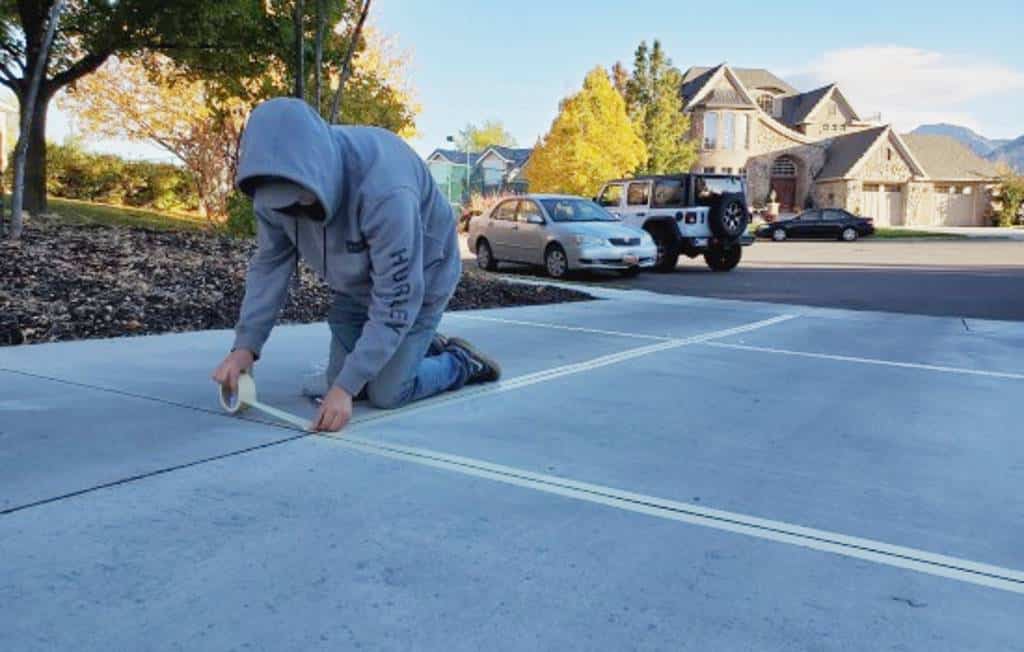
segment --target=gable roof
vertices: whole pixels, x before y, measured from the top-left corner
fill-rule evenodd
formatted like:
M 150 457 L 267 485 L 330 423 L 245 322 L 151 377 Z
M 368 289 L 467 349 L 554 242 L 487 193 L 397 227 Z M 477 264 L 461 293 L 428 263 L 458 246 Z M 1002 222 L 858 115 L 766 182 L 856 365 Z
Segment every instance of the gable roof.
M 929 176 L 927 171 L 904 141 L 887 125 L 861 130 L 833 138 L 826 152 L 826 163 L 815 178 L 819 180 L 838 178 L 846 178 L 854 175 L 871 150 L 882 140 L 890 140 L 902 156 L 915 176 Z
M 998 166 L 993 162 L 980 157 L 959 141 L 949 136 L 928 134 L 912 134 L 904 134 L 902 138 L 921 163 L 929 177 L 936 179 L 958 180 L 995 178 L 999 173 Z
M 884 126 L 867 129 L 839 136 L 833 139 L 826 152 L 826 162 L 816 178 L 820 179 L 839 178 L 846 177 L 874 144 L 889 128 Z
M 731 68 L 739 80 L 747 89 L 766 88 L 777 88 L 787 94 L 796 94 L 798 90 L 768 70 L 761 68 Z M 710 77 L 710 73 L 712 73 L 725 64 L 720 64 L 719 66 L 711 67 L 694 66 L 688 69 L 683 75 L 683 95 L 688 98 L 693 96 Z M 687 92 L 689 84 L 691 92 Z
M 830 84 L 823 87 L 806 92 L 788 96 L 782 97 L 782 115 L 780 120 L 791 127 L 805 122 L 814 110 L 831 92 L 835 88 L 835 84 Z
M 532 148 L 512 148 L 501 146 L 490 146 L 484 152 L 480 154 L 478 160 L 482 158 L 492 151 L 505 160 L 512 163 L 517 168 L 521 168 L 529 159 L 533 150 Z
M 693 91 L 692 95 L 684 97 L 684 102 L 688 108 L 701 105 L 711 108 L 731 107 L 756 108 L 756 104 L 745 88 L 742 82 L 731 68 L 724 63 L 693 79 L 689 85 L 684 84 L 684 89 L 688 87 Z M 729 84 L 729 88 L 719 88 L 715 86 L 716 82 L 723 77 Z
M 429 161 L 439 156 L 450 163 L 458 165 L 466 165 L 467 154 L 463 151 L 439 148 L 434 150 L 425 160 Z M 469 163 L 471 167 L 476 165 L 481 153 L 477 152 L 469 152 Z

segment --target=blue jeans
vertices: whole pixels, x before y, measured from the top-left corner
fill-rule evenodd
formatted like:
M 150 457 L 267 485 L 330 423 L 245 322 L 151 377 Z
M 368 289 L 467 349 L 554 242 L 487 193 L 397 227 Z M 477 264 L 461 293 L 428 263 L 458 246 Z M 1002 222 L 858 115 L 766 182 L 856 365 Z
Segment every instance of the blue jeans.
M 462 388 L 468 377 L 468 368 L 462 359 L 448 351 L 428 357 L 427 353 L 443 314 L 443 304 L 439 309 L 422 313 L 418 316 L 393 356 L 365 388 L 365 396 L 375 408 L 392 409 L 447 391 Z M 346 356 L 353 350 L 368 319 L 367 308 L 336 294 L 327 318 L 332 335 L 326 381 L 331 385 L 341 370 Z

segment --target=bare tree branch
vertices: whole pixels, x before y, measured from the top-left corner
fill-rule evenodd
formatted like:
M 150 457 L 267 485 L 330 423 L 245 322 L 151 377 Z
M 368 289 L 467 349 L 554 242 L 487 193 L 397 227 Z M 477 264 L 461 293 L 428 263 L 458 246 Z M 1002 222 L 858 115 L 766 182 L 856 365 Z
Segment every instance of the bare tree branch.
M 339 78 L 338 86 L 333 99 L 329 123 L 333 124 L 337 123 L 344 87 L 351 73 L 351 64 L 356 48 L 361 37 L 362 30 L 370 8 L 371 0 L 366 0 L 362 8 L 358 22 L 351 37 Z

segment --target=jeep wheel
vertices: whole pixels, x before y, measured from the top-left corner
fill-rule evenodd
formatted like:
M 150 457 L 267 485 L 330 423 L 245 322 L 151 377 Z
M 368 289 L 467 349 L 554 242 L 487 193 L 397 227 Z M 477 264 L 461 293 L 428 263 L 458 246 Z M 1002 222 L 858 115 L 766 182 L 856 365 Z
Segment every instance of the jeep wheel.
M 742 257 L 742 247 L 738 246 L 734 246 L 727 249 L 711 249 L 704 254 L 704 259 L 709 268 L 716 272 L 723 272 L 730 271 L 738 265 Z
M 672 245 L 664 230 L 645 225 L 644 229 L 650 234 L 656 245 L 657 250 L 655 264 L 653 269 L 658 272 L 665 273 L 674 271 L 678 263 L 679 255 L 678 251 L 671 251 Z
M 480 269 L 487 271 L 495 271 L 497 268 L 497 261 L 494 259 L 492 251 L 487 240 L 481 237 L 476 244 L 476 254 L 477 264 Z
M 749 222 L 749 218 L 744 203 L 744 198 L 742 194 L 728 194 L 722 196 L 710 212 L 709 219 L 709 225 L 713 233 L 721 238 L 732 240 L 739 238 L 745 232 Z

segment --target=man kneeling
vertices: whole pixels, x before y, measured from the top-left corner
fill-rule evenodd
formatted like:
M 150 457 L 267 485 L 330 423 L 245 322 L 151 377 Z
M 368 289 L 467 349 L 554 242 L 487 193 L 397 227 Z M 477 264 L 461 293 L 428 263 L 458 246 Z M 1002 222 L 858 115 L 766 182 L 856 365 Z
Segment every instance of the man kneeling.
M 324 384 L 326 392 L 312 425 L 316 431 L 339 431 L 351 419 L 353 398 L 364 395 L 374 407 L 393 408 L 471 383 L 498 380 L 500 367 L 462 339 L 442 337 L 435 332 L 462 273 L 453 209 L 438 190 L 425 164 L 401 139 L 385 129 L 328 125 L 303 100 L 280 98 L 263 103 L 252 112 L 241 142 L 236 186 L 251 198 L 257 219 L 258 247 L 250 263 L 233 349 L 212 374 L 215 381 L 235 391 L 239 374 L 251 369 L 284 305 L 299 256 L 328 283 L 334 296 L 328 317 L 332 338 Z

